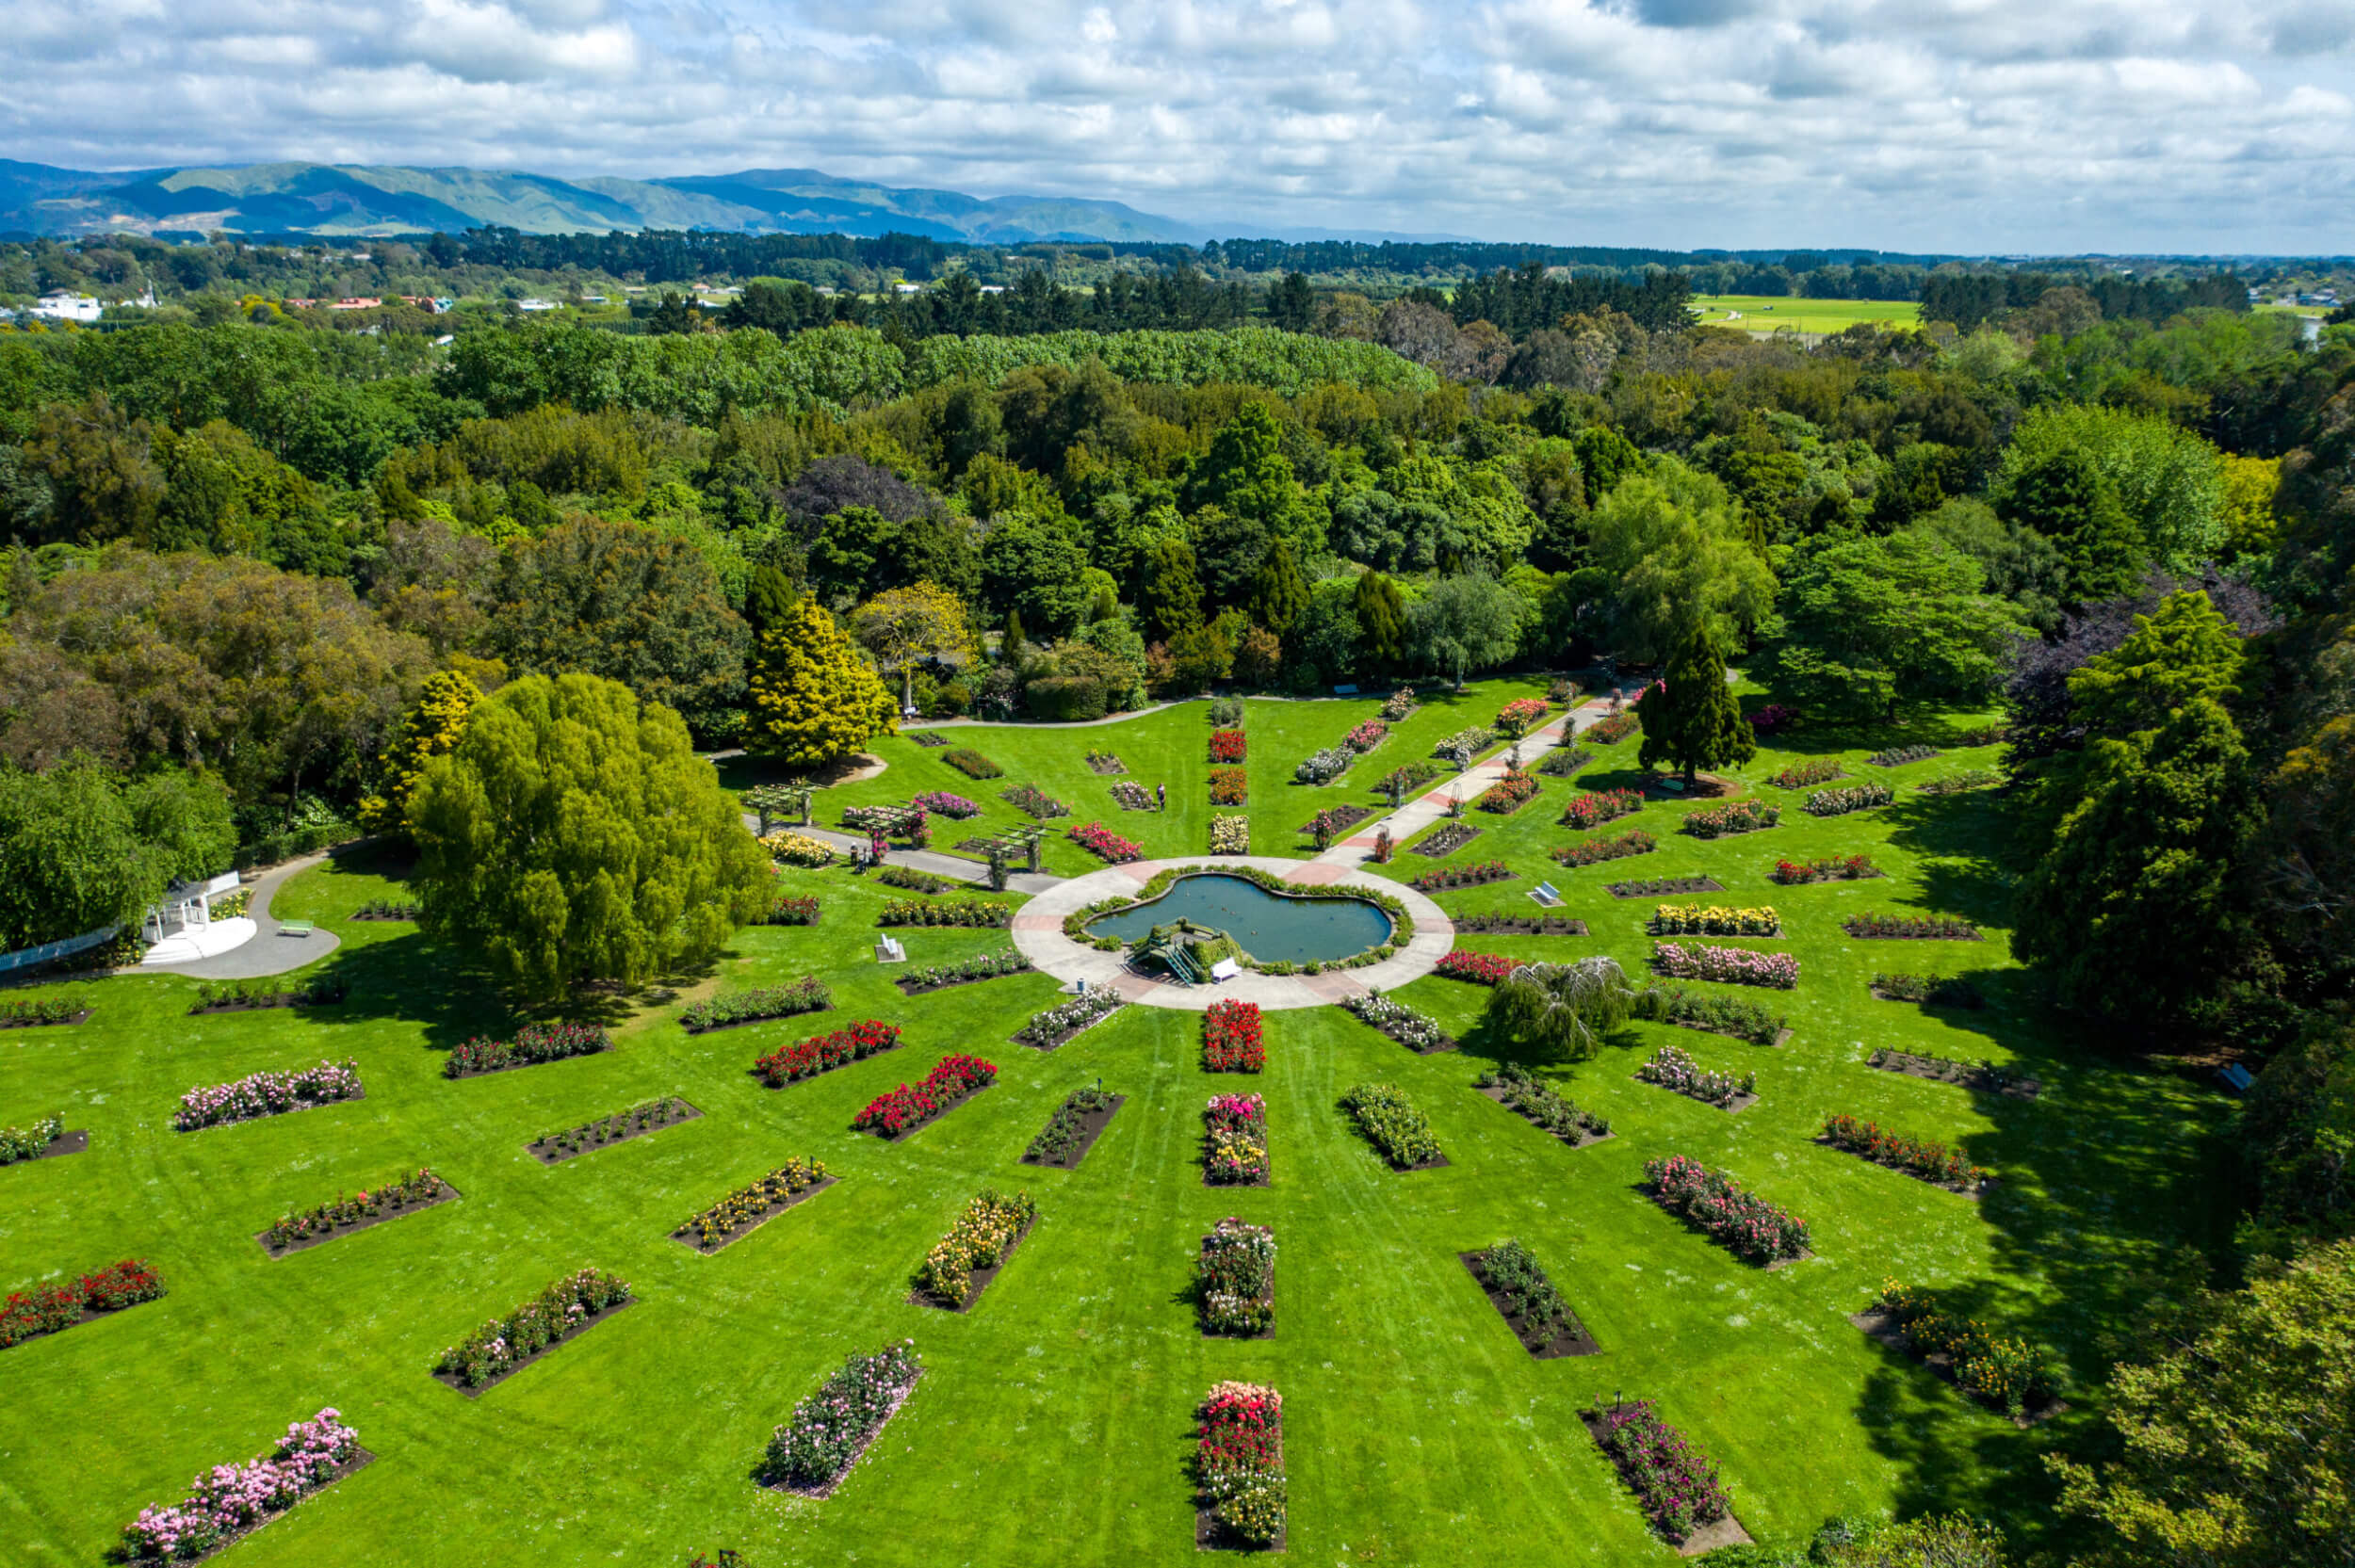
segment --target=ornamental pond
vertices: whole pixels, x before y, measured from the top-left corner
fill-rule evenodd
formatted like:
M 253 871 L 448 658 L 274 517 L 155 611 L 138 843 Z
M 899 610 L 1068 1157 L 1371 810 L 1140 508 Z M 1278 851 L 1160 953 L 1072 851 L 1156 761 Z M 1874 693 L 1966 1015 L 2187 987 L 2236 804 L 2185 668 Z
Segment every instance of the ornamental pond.
M 1143 940 L 1155 925 L 1171 925 L 1181 919 L 1223 932 L 1260 962 L 1324 962 L 1350 957 L 1390 940 L 1390 918 L 1372 903 L 1354 897 L 1304 897 L 1275 895 L 1244 878 L 1212 873 L 1181 878 L 1159 899 L 1098 918 L 1088 925 L 1089 933 L 1131 942 Z

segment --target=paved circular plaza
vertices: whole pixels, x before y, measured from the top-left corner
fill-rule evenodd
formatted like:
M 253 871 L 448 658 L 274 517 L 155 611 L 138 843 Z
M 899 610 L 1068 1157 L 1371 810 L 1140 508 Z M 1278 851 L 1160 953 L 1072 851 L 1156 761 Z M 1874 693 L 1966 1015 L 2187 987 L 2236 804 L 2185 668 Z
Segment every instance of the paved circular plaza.
M 1112 988 L 1131 1003 L 1201 1011 L 1219 999 L 1243 999 L 1272 1010 L 1325 1006 L 1369 990 L 1390 991 L 1430 973 L 1454 944 L 1454 929 L 1437 904 L 1399 883 L 1322 861 L 1232 856 L 1139 861 L 1063 881 L 1032 897 L 1014 917 L 1013 941 L 1038 969 L 1066 983 L 1085 979 L 1090 989 Z M 1165 869 L 1192 867 L 1210 872 L 1251 866 L 1299 885 L 1340 885 L 1386 894 L 1403 902 L 1415 925 L 1414 936 L 1389 959 L 1358 968 L 1331 970 L 1320 975 L 1268 976 L 1248 970 L 1222 983 L 1193 986 L 1142 977 L 1128 970 L 1121 954 L 1101 951 L 1064 936 L 1062 928 L 1065 915 L 1115 895 L 1133 896 L 1142 885 Z

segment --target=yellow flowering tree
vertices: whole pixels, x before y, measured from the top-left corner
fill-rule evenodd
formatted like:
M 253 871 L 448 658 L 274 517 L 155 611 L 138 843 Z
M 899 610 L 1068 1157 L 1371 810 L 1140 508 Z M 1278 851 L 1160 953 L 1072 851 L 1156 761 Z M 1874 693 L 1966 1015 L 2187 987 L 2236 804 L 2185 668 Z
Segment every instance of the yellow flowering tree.
M 463 671 L 446 670 L 427 679 L 414 704 L 403 716 L 398 733 L 381 759 L 384 768 L 382 794 L 371 794 L 360 801 L 361 824 L 372 832 L 408 832 L 408 812 L 411 799 L 431 759 L 453 752 L 462 737 L 475 707 L 484 697 L 477 684 Z
M 876 735 L 895 732 L 898 715 L 891 695 L 829 611 L 812 598 L 804 597 L 780 621 L 761 633 L 750 683 L 751 702 L 746 749 L 800 767 L 817 767 L 852 753 Z

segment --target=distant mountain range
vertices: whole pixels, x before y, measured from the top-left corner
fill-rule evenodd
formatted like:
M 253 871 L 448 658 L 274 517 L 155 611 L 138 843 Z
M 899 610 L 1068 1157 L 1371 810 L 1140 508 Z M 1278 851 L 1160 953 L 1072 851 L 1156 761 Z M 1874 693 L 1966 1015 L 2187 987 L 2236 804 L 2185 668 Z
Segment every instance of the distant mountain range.
M 604 177 L 567 181 L 529 173 L 465 169 L 288 163 L 102 172 L 0 160 L 0 232 L 54 235 L 108 232 L 291 234 L 352 237 L 463 230 L 493 225 L 537 233 L 605 232 L 653 228 L 871 235 L 891 232 L 998 245 L 1060 239 L 1199 244 L 1212 237 L 1434 239 L 1454 237 L 1231 225 L 1213 232 L 1108 201 L 1016 195 L 986 199 L 943 190 L 892 187 L 806 170 L 749 170 L 730 174 L 642 180 Z

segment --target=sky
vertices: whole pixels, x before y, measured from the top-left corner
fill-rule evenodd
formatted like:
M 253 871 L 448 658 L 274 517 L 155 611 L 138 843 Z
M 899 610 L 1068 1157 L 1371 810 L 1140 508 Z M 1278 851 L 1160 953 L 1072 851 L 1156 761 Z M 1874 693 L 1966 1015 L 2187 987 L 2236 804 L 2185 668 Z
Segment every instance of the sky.
M 2355 253 L 2355 0 L 1168 0 L 1096 4 L 1044 0 L 751 6 L 711 0 L 8 0 L 0 35 L 0 155 L 87 169 L 283 161 L 453 165 L 641 177 L 782 166 L 974 193 L 1104 197 L 1216 230 L 1223 223 L 1454 234 L 1481 238 L 1676 248 L 1830 245 L 1962 252 Z

